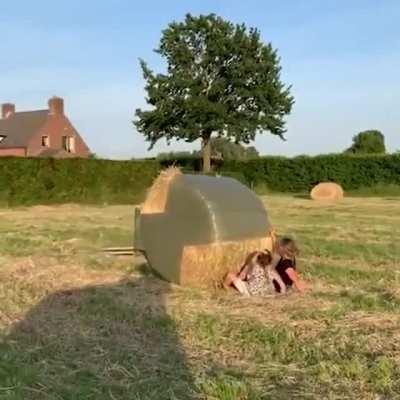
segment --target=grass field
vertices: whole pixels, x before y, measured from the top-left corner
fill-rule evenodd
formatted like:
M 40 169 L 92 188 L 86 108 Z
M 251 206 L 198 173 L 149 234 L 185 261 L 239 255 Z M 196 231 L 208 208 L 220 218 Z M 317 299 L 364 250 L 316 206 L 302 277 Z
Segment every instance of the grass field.
M 123 206 L 95 207 L 71 205 L 8 210 L 0 208 L 0 399 L 62 399 L 68 400 L 95 399 L 219 399 L 223 400 L 266 399 L 400 399 L 400 205 L 397 199 L 361 198 L 347 199 L 339 205 L 318 205 L 306 199 L 273 196 L 265 199 L 273 222 L 279 232 L 293 235 L 301 246 L 300 271 L 313 290 L 302 296 L 296 294 L 270 299 L 245 299 L 223 291 L 208 292 L 172 286 L 153 277 L 140 259 L 107 257 L 98 251 L 104 246 L 130 245 L 132 241 L 133 207 Z

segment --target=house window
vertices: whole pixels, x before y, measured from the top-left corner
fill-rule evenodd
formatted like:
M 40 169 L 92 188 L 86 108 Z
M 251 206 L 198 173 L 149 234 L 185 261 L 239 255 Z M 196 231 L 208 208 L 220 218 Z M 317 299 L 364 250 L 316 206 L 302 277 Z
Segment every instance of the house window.
M 0 135 L 0 142 L 1 142 L 7 137 L 5 135 Z
M 75 152 L 75 138 L 73 137 L 67 136 L 63 136 L 62 139 L 62 148 L 66 151 L 71 153 Z
M 50 147 L 50 143 L 49 136 L 42 136 L 42 146 L 45 147 Z
M 70 151 L 73 153 L 75 153 L 75 137 L 71 137 L 69 138 L 70 140 Z

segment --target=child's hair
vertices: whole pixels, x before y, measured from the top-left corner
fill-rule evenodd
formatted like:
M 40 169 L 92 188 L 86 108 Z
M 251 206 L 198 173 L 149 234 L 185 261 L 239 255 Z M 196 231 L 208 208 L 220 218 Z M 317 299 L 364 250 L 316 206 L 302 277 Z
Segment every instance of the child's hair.
M 272 261 L 272 254 L 267 250 L 263 250 L 265 251 L 255 251 L 250 253 L 246 258 L 245 262 L 242 266 L 240 270 L 240 272 L 247 266 L 249 266 L 248 273 L 249 274 L 252 272 L 256 264 L 260 265 L 262 268 L 266 268 Z
M 271 253 L 267 250 L 263 250 L 265 251 L 259 253 L 257 256 L 256 261 L 261 267 L 266 268 L 272 261 L 272 257 Z
M 283 252 L 282 256 L 284 256 L 292 260 L 295 260 L 296 255 L 298 255 L 299 251 L 297 246 L 294 240 L 288 237 L 281 237 L 278 242 L 278 246 L 281 250 Z

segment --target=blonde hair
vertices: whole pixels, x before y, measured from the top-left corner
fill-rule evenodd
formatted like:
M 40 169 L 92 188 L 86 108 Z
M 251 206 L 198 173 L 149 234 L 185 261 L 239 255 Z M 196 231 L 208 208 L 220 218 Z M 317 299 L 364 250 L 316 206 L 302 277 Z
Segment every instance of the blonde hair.
M 299 252 L 299 250 L 295 242 L 292 238 L 287 237 L 283 237 L 278 240 L 277 244 L 279 249 L 281 250 L 279 251 L 284 253 L 281 255 L 292 260 L 296 260 L 295 259 Z

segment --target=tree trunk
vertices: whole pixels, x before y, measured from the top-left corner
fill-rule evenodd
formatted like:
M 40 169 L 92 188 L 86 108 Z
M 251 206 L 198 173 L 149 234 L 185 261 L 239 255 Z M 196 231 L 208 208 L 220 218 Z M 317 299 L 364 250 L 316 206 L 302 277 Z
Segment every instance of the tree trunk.
M 203 173 L 209 173 L 211 170 L 211 144 L 210 139 L 211 135 L 209 134 L 204 134 L 202 138 L 202 146 L 203 166 Z

